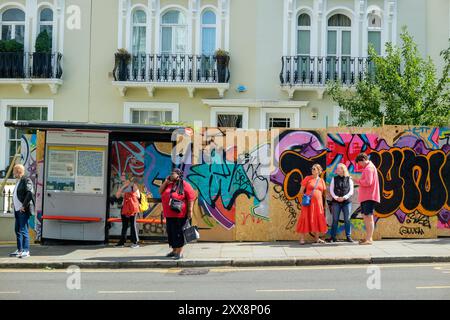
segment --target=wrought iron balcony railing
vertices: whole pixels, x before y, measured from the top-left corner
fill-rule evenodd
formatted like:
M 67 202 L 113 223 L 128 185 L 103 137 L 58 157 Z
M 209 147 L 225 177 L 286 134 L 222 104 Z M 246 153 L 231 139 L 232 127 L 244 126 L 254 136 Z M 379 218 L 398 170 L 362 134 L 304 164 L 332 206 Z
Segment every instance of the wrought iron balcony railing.
M 32 53 L 10 52 L 0 52 L 0 79 L 61 79 L 63 71 L 61 66 L 62 54 L 60 53 Z
M 230 77 L 230 73 L 228 65 L 228 57 L 209 56 L 203 55 L 169 54 L 136 54 L 128 57 L 124 56 L 118 56 L 116 53 L 116 59 L 113 74 L 115 81 L 148 82 L 214 83 L 228 83 Z
M 281 85 L 325 86 L 328 81 L 339 81 L 343 84 L 351 86 L 362 80 L 365 76 L 373 77 L 375 69 L 374 64 L 369 58 L 357 57 L 337 57 L 333 56 L 321 57 L 315 57 L 298 55 L 296 56 L 282 56 L 282 69 L 280 75 Z

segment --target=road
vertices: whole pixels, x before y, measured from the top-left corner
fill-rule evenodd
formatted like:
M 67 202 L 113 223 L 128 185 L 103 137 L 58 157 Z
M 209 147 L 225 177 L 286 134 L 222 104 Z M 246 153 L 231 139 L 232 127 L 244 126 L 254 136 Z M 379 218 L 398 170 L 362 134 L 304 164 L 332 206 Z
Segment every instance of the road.
M 65 270 L 0 270 L 0 300 L 9 299 L 48 299 L 52 300 L 91 299 L 95 300 L 102 299 L 112 300 L 121 299 L 177 300 L 181 299 L 198 300 L 236 300 L 249 299 L 253 300 L 302 299 L 429 299 L 433 300 L 450 299 L 450 264 L 428 264 L 398 265 L 365 266 L 361 265 L 344 266 L 243 268 L 191 269 L 80 270 L 74 269 L 69 273 Z

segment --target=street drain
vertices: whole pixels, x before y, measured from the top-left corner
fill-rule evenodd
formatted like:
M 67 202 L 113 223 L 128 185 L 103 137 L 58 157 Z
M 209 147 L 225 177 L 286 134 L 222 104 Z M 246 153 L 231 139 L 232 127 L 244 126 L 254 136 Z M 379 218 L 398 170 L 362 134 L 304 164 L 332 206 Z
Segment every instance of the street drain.
M 208 269 L 185 269 L 180 272 L 179 271 L 179 275 L 184 276 L 189 276 L 204 275 L 208 274 L 210 270 Z

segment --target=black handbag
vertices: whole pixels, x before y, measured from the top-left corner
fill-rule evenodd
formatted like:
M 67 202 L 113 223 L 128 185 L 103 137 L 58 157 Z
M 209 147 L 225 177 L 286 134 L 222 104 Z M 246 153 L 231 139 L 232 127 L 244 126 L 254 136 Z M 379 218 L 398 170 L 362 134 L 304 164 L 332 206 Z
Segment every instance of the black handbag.
M 182 200 L 178 200 L 171 197 L 169 201 L 169 205 L 172 210 L 178 213 L 181 213 L 184 201 Z
M 188 243 L 193 242 L 199 239 L 200 239 L 200 234 L 199 234 L 197 226 L 192 226 L 190 219 L 188 219 L 183 227 L 183 232 L 185 243 Z

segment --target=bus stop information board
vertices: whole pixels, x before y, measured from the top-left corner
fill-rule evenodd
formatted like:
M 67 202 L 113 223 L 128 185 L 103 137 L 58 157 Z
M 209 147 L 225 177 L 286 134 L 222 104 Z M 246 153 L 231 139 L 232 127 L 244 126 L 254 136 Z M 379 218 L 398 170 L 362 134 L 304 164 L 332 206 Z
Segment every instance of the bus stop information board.
M 95 147 L 79 145 L 65 145 L 52 145 L 48 146 L 48 158 L 47 162 L 48 168 L 47 172 L 46 187 L 48 191 L 103 195 L 104 191 L 105 171 L 105 157 L 106 147 Z

